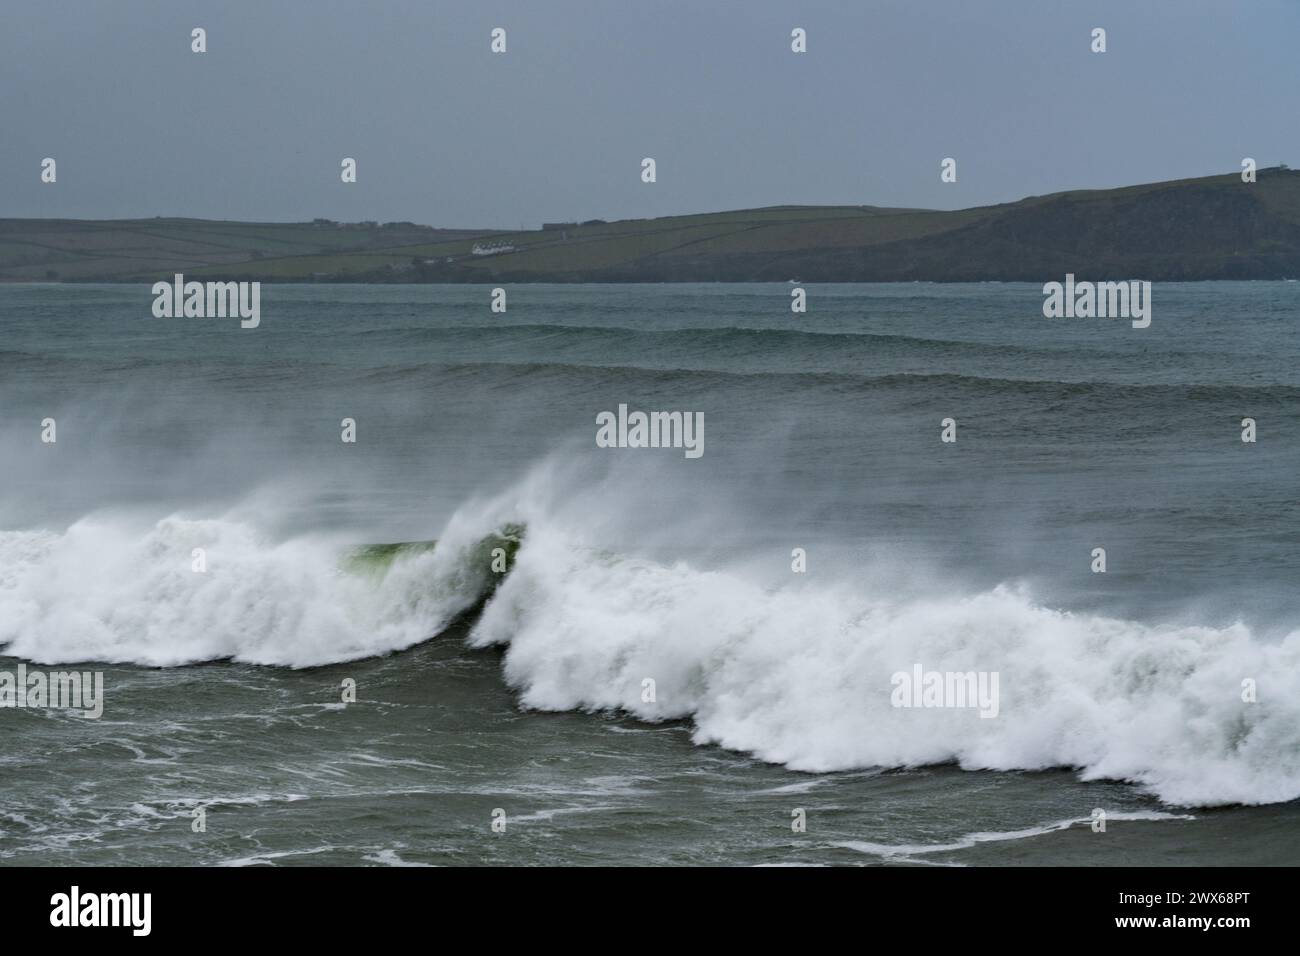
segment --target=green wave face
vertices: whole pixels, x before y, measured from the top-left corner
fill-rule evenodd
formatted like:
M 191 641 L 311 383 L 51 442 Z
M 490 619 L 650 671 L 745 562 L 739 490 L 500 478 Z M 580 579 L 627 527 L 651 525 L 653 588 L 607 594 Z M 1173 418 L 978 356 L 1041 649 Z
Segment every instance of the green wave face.
M 401 558 L 434 550 L 438 544 L 434 539 L 404 542 L 380 543 L 359 546 L 344 557 L 341 569 L 349 573 L 382 576 Z M 491 567 L 494 549 L 501 548 L 505 554 L 505 565 L 507 572 L 513 565 L 516 554 L 522 542 L 524 530 L 523 525 L 507 524 L 495 533 L 485 537 L 472 549 L 467 558 L 469 567 L 479 567 L 486 571 Z M 492 575 L 493 582 L 498 582 L 504 575 Z
M 382 573 L 387 571 L 398 557 L 433 550 L 436 546 L 436 540 L 371 544 L 360 546 L 345 556 L 342 566 L 344 570 L 354 573 Z

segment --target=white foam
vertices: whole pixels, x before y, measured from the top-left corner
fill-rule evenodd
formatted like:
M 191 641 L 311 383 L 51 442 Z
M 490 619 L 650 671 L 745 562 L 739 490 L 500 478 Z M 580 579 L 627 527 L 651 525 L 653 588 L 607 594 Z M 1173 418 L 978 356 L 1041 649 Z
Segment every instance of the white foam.
M 169 666 L 226 658 L 253 663 L 303 667 L 366 657 L 404 648 L 429 638 L 480 597 L 487 574 L 466 565 L 463 554 L 470 543 L 450 540 L 446 548 L 401 557 L 381 579 L 339 572 L 344 547 L 310 538 L 279 543 L 267 542 L 250 524 L 229 520 L 188 520 L 174 516 L 145 527 L 125 519 L 90 517 L 73 524 L 66 532 L 0 532 L 0 645 L 6 653 L 38 663 L 97 661 Z M 206 550 L 207 572 L 192 571 L 192 549 Z
M 1032 839 L 1079 826 L 1091 826 L 1091 817 L 1057 821 L 1012 831 L 971 832 L 952 842 L 939 844 L 881 844 L 864 841 L 841 841 L 828 844 L 861 853 L 895 861 L 909 861 L 921 856 L 966 850 L 983 843 L 1016 841 Z M 1107 822 L 1131 822 L 1188 821 L 1196 819 L 1193 815 L 1156 812 L 1130 812 L 1116 811 L 1107 814 Z
M 529 528 L 514 567 L 470 634 L 473 645 L 506 644 L 505 676 L 527 707 L 550 710 L 617 709 L 650 721 L 693 717 L 696 743 L 720 745 L 804 772 L 956 762 L 965 769 L 1077 768 L 1083 778 L 1138 782 L 1172 805 L 1260 804 L 1300 798 L 1300 630 L 1267 644 L 1244 627 L 1166 627 L 1044 608 L 1013 587 L 962 596 L 937 583 L 929 600 L 869 594 L 869 582 L 819 582 L 768 590 L 743 575 L 599 552 L 545 513 L 514 512 Z M 909 709 L 890 706 L 891 675 L 919 663 L 931 670 L 999 672 L 1002 709 L 995 719 L 983 719 L 973 709 Z M 1258 703 L 1242 702 L 1242 680 L 1258 681 Z M 644 680 L 655 681 L 655 702 L 643 700 Z

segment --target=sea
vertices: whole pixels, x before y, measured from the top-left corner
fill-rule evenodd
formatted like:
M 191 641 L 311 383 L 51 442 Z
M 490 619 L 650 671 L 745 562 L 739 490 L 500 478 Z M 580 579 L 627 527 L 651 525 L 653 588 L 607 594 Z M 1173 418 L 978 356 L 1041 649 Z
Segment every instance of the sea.
M 487 285 L 263 284 L 258 327 L 230 318 L 154 318 L 149 284 L 0 284 L 0 865 L 1295 865 L 1300 862 L 1300 284 L 1293 282 L 1155 283 L 1148 329 L 1122 319 L 1046 318 L 1039 284 L 510 284 L 500 312 Z M 4 673 L 102 673 L 102 716 L 47 706 L 3 706 Z M 698 457 L 681 447 L 605 447 L 597 421 L 623 412 L 679 412 L 700 424 Z M 913 674 L 996 676 L 996 708 L 899 690 Z

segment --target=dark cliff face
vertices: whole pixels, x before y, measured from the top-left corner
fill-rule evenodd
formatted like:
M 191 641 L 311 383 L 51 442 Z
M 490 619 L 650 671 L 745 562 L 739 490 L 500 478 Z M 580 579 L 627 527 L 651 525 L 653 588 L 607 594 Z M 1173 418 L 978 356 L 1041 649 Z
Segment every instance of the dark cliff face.
M 917 254 L 951 254 L 965 260 L 951 266 L 959 272 L 1003 279 L 1027 279 L 1071 273 L 1087 278 L 1277 278 L 1296 275 L 1300 267 L 1300 225 L 1279 216 L 1266 202 L 1258 185 L 1239 182 L 1172 186 L 1136 193 L 1123 192 L 1084 197 L 1069 194 L 1034 203 L 1017 205 L 978 223 L 919 244 Z
M 988 209 L 976 222 L 929 236 L 860 248 L 812 248 L 784 254 L 708 255 L 704 249 L 691 256 L 664 256 L 584 276 L 592 281 L 617 275 L 621 280 L 700 281 L 737 280 L 780 281 L 795 277 L 803 281 L 1049 281 L 1073 272 L 1078 278 L 1173 280 L 1230 279 L 1272 279 L 1300 277 L 1300 222 L 1292 216 L 1300 201 L 1300 173 L 1274 171 L 1253 184 L 1242 183 L 1239 177 L 1097 193 L 1067 193 Z

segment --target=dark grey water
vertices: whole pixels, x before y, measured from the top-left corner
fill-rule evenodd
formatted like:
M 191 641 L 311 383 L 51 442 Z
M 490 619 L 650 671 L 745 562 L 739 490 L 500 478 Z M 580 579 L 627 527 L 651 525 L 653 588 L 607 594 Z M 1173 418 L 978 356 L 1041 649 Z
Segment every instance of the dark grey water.
M 1041 289 L 1026 285 L 811 286 L 808 314 L 791 314 L 788 286 L 511 286 L 507 314 L 491 314 L 486 287 L 264 286 L 260 329 L 221 319 L 152 319 L 147 286 L 0 286 L 0 452 L 0 671 L 99 660 L 105 682 L 105 716 L 93 722 L 57 710 L 0 710 L 0 861 L 107 863 L 1295 863 L 1300 767 L 1300 503 L 1300 283 L 1156 285 L 1153 322 L 1043 319 Z M 595 415 L 618 407 L 704 412 L 705 453 L 595 447 Z M 891 707 L 891 674 L 913 667 L 999 673 L 1000 713 Z M 526 526 L 523 548 L 481 615 L 472 609 L 487 591 L 472 545 L 507 522 Z M 367 576 L 348 569 L 346 554 L 361 543 L 438 538 L 441 546 Z M 791 573 L 791 549 L 806 549 L 808 572 Z M 1090 572 L 1093 548 L 1107 549 L 1107 573 Z M 340 442 L 342 418 L 357 421 L 357 443 Z M 945 417 L 957 420 L 957 443 L 938 440 Z M 1258 442 L 1240 441 L 1245 416 L 1257 420 Z M 57 421 L 57 443 L 40 442 L 44 418 Z M 356 681 L 357 703 L 341 703 L 343 680 Z M 192 572 L 193 548 L 204 549 L 208 570 Z

